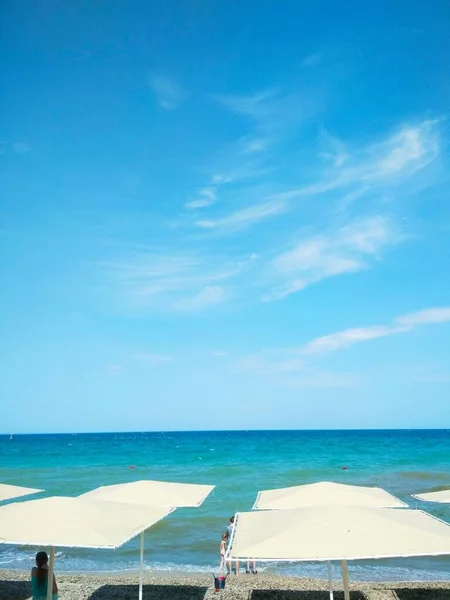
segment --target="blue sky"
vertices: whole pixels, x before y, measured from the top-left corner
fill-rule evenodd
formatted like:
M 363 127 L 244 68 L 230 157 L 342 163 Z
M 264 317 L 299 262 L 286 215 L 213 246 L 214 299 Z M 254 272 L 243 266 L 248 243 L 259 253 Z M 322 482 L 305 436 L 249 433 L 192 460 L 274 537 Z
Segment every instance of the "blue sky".
M 192 429 L 450 427 L 450 357 L 449 40 L 450 10 L 447 2 L 360 3 L 191 0 L 154 2 L 40 0 L 2 5 L 0 129 L 1 359 L 2 432 Z

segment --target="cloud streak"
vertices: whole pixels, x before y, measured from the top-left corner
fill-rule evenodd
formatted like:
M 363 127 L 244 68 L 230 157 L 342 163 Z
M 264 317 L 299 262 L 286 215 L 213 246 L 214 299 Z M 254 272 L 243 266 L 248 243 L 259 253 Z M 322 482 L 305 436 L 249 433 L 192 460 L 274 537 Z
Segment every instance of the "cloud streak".
M 185 312 L 198 311 L 225 302 L 225 288 L 218 286 L 205 286 L 198 294 L 179 300 L 174 303 L 174 308 L 180 311 Z
M 307 122 L 321 110 L 322 104 L 318 97 L 309 90 L 309 94 L 298 92 L 283 95 L 278 89 L 273 88 L 250 95 L 235 95 L 217 97 L 217 101 L 225 108 L 234 113 L 252 120 L 256 134 L 274 143 L 286 137 L 291 137 L 300 126 Z
M 11 145 L 11 149 L 14 154 L 21 156 L 26 159 L 27 155 L 31 152 L 31 147 L 29 144 L 22 142 L 16 142 Z
M 306 57 L 302 60 L 302 66 L 309 68 L 312 67 L 317 66 L 322 63 L 323 59 L 323 57 L 322 53 L 318 52 L 315 53 L 310 55 Z
M 241 375 L 270 378 L 289 387 L 298 388 L 319 388 L 354 387 L 359 384 L 360 377 L 353 373 L 340 373 L 318 369 L 294 352 L 287 350 L 267 350 L 242 357 L 231 365 L 231 372 Z
M 380 206 L 384 194 L 390 198 L 410 176 L 432 163 L 440 153 L 440 129 L 438 119 L 404 125 L 375 143 L 369 142 L 355 148 L 323 130 L 318 139 L 318 153 L 312 153 L 319 166 L 309 183 L 283 191 L 266 177 L 256 185 L 242 183 L 268 175 L 271 165 L 268 161 L 276 139 L 289 138 L 289 128 L 284 132 L 281 126 L 289 115 L 285 109 L 294 98 L 281 95 L 276 89 L 251 96 L 234 96 L 220 99 L 221 104 L 229 110 L 250 120 L 251 128 L 247 135 L 240 135 L 233 147 L 233 156 L 225 168 L 218 164 L 183 206 L 186 211 L 177 222 L 176 249 L 163 253 L 142 251 L 102 265 L 113 290 L 128 306 L 137 310 L 152 306 L 174 311 L 198 311 L 238 298 L 249 297 L 253 300 L 278 301 L 327 279 L 371 270 L 389 250 L 406 239 L 397 221 Z M 234 235 L 233 246 L 217 246 L 217 239 Z M 250 243 L 257 245 L 249 248 L 249 237 L 241 233 L 260 226 Z M 242 258 L 252 254 L 254 247 L 258 250 L 258 260 Z M 157 87 L 159 91 L 171 89 L 170 85 Z M 166 248 L 172 248 L 168 241 L 164 239 Z
M 270 201 L 259 203 L 237 211 L 219 219 L 201 220 L 196 221 L 196 225 L 202 229 L 215 230 L 223 232 L 230 232 L 246 228 L 259 222 L 280 214 L 287 210 L 287 204 L 282 201 Z
M 225 260 L 211 255 L 208 260 L 197 255 L 184 253 L 164 254 L 144 250 L 133 253 L 127 260 L 101 264 L 105 278 L 106 294 L 108 298 L 129 309 L 140 310 L 153 307 L 166 311 L 184 312 L 204 310 L 227 301 L 232 295 L 229 289 L 230 284 L 252 269 L 257 262 L 256 254 L 233 260 Z
M 399 182 L 408 178 L 419 170 L 424 168 L 436 159 L 440 150 L 439 120 L 427 120 L 415 126 L 406 125 L 397 132 L 381 142 L 367 146 L 358 152 L 351 155 L 344 151 L 344 144 L 333 137 L 334 150 L 322 154 L 322 158 L 330 158 L 334 163 L 334 168 L 318 182 L 282 193 L 276 196 L 285 200 L 292 200 L 296 198 L 320 195 L 356 185 L 360 188 L 373 189 Z
M 267 195 L 257 204 L 244 206 L 227 215 L 196 220 L 193 225 L 205 229 L 216 229 L 224 233 L 249 228 L 263 219 L 265 220 L 280 214 L 298 210 L 298 200 L 319 197 L 329 205 L 334 206 L 334 212 L 341 212 L 372 194 L 388 193 L 392 189 L 398 190 L 398 185 L 404 182 L 418 171 L 425 168 L 438 157 L 440 149 L 439 120 L 426 120 L 416 125 L 406 125 L 380 142 L 367 145 L 361 149 L 351 152 L 342 141 L 327 133 L 321 133 L 320 140 L 321 150 L 317 156 L 326 162 L 327 166 L 313 183 L 285 191 Z M 247 116 L 251 116 L 258 122 L 272 118 L 272 111 L 264 105 L 276 96 L 276 92 L 267 92 L 253 97 L 229 98 L 226 102 L 234 111 Z M 215 197 L 201 196 L 186 204 L 186 208 L 190 209 L 210 206 L 216 202 L 216 187 L 210 186 L 211 192 Z M 257 138 L 244 138 L 248 148 L 263 150 L 263 143 Z M 245 188 L 241 195 L 245 199 Z M 232 175 L 227 181 L 235 179 Z
M 271 266 L 272 276 L 282 282 L 264 297 L 265 301 L 279 300 L 312 284 L 333 276 L 352 273 L 370 268 L 373 261 L 377 259 L 385 248 L 398 242 L 401 238 L 390 219 L 384 216 L 376 216 L 367 219 L 356 221 L 329 233 L 308 238 L 301 241 L 290 249 L 282 253 L 273 259 Z
M 346 349 L 358 343 L 392 335 L 409 332 L 422 325 L 444 323 L 450 322 L 450 307 L 428 309 L 395 318 L 391 325 L 383 326 L 373 326 L 365 328 L 357 328 L 349 329 L 329 335 L 321 337 L 311 341 L 301 349 L 301 354 L 308 355 L 323 355 L 341 349 Z
M 182 104 L 186 97 L 186 93 L 180 84 L 170 77 L 159 75 L 150 75 L 148 81 L 149 84 L 153 92 L 160 107 L 169 111 L 176 109 Z
M 450 323 L 450 307 L 444 307 L 427 309 L 395 318 L 390 325 L 379 325 L 362 328 L 354 328 L 317 338 L 303 346 L 288 348 L 268 349 L 241 357 L 230 366 L 233 373 L 261 377 L 277 378 L 280 382 L 297 387 L 356 387 L 362 380 L 362 374 L 325 371 L 316 367 L 312 361 L 333 352 L 351 347 L 356 344 L 389 336 L 409 332 L 420 326 L 434 324 Z M 439 373 L 433 380 L 438 381 L 448 381 L 448 374 Z
M 217 182 L 217 184 L 208 186 L 200 189 L 195 200 L 190 201 L 185 204 L 185 208 L 189 210 L 193 210 L 210 206 L 217 201 L 217 192 L 219 185 Z

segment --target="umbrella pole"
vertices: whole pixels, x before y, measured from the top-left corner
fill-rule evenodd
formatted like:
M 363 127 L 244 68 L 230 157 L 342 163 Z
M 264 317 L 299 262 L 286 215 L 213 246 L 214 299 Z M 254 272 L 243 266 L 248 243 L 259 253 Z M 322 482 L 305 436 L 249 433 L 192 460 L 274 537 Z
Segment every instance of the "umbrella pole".
M 344 589 L 344 600 L 350 600 L 349 585 L 349 579 L 347 561 L 342 559 L 341 563 L 342 567 L 342 573 Z
M 329 588 L 330 600 L 334 600 L 333 591 L 332 571 L 331 565 L 331 561 L 328 561 L 328 572 Z
M 139 600 L 142 600 L 143 596 L 143 580 L 144 558 L 144 531 L 141 532 L 140 541 L 140 570 L 139 591 Z
M 47 593 L 47 600 L 52 600 L 53 590 L 53 580 L 54 566 L 55 550 L 54 546 L 51 546 L 50 551 L 49 566 L 48 570 Z

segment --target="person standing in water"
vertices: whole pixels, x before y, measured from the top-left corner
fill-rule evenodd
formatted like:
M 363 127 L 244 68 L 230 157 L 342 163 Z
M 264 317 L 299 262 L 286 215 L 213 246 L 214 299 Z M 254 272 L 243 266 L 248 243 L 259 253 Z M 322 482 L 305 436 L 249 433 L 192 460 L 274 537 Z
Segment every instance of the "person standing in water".
M 226 569 L 226 563 L 225 558 L 226 550 L 227 546 L 228 534 L 227 532 L 223 532 L 220 544 L 220 558 L 221 556 L 220 567 L 222 569 Z
M 248 560 L 247 562 L 246 573 L 249 574 L 252 572 L 252 573 L 256 575 L 257 574 L 256 561 L 254 560 Z M 250 568 L 252 565 L 252 571 Z
M 31 574 L 32 600 L 45 600 L 47 597 L 49 567 L 48 564 L 48 556 L 46 552 L 41 551 L 36 554 L 36 567 L 32 567 Z M 52 591 L 52 600 L 58 600 L 58 590 L 55 577 L 53 574 Z
M 229 525 L 227 527 L 228 540 L 227 543 L 230 544 L 231 540 L 232 533 L 234 528 L 235 518 L 233 515 L 232 517 L 230 517 Z M 235 574 L 239 576 L 239 562 L 238 559 L 235 563 Z M 229 574 L 232 574 L 232 564 L 230 560 L 228 563 L 228 568 Z

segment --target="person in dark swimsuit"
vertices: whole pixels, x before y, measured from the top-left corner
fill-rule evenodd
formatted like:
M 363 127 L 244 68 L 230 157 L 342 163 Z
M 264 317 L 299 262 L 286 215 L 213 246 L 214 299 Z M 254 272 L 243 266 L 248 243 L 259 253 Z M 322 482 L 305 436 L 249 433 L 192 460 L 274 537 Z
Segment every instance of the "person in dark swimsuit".
M 46 552 L 41 551 L 36 554 L 36 567 L 32 567 L 31 574 L 32 600 L 46 600 L 47 596 L 48 582 L 48 556 Z M 58 600 L 58 590 L 55 577 L 53 574 L 52 595 L 52 600 Z

